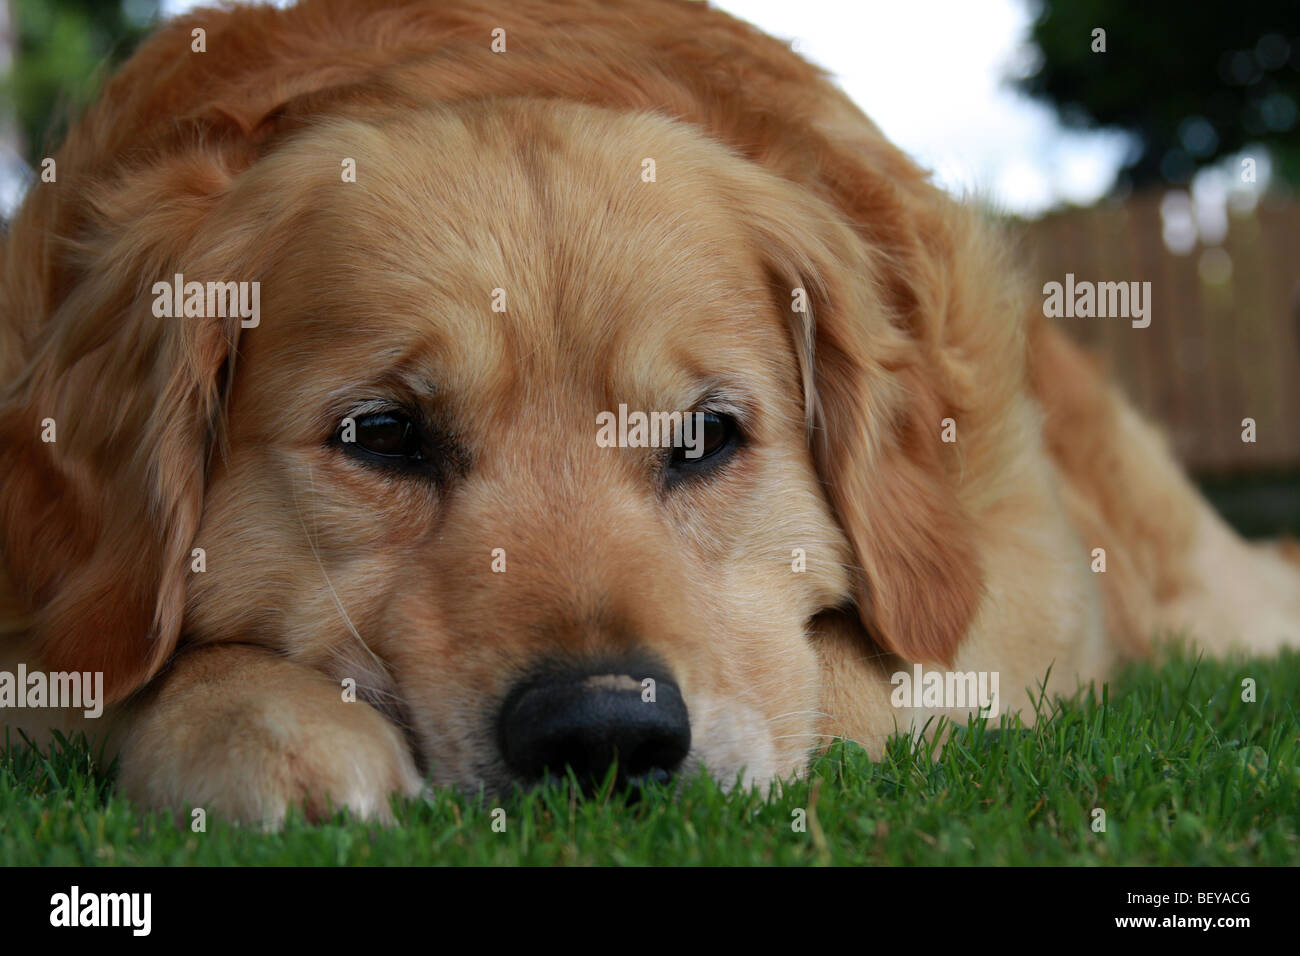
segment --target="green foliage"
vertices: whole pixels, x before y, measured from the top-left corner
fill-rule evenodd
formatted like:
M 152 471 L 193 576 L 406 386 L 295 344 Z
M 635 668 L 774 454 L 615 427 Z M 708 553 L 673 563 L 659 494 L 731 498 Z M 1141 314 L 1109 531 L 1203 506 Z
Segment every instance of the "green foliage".
M 28 163 L 34 166 L 64 137 L 70 120 L 90 101 L 109 72 L 128 56 L 159 14 L 160 0 L 12 0 L 10 8 L 17 43 L 16 56 L 10 72 L 0 80 L 0 94 L 13 105 L 22 132 Z
M 110 790 L 112 770 L 101 768 L 78 742 L 64 741 L 45 759 L 18 743 L 0 755 L 0 864 L 294 865 L 549 864 L 840 864 L 1159 864 L 1226 865 L 1293 864 L 1300 860 L 1300 728 L 1294 702 L 1300 699 L 1300 652 L 1248 662 L 1202 661 L 1179 651 L 1166 663 L 1135 666 L 1110 690 L 1040 706 L 1041 718 L 1033 728 L 957 727 L 948 746 L 893 737 L 882 760 L 873 763 L 857 745 L 839 744 L 815 761 L 809 777 L 764 794 L 741 788 L 727 794 L 705 777 L 685 781 L 676 791 L 656 788 L 635 804 L 608 793 L 583 800 L 567 783 L 515 795 L 499 804 L 506 810 L 506 832 L 492 831 L 494 802 L 448 792 L 397 805 L 398 825 L 387 828 L 337 817 L 313 827 L 295 816 L 279 834 L 233 827 L 210 815 L 206 833 L 177 829 L 161 814 L 140 815 Z M 1241 679 L 1257 680 L 1257 702 L 1241 701 Z M 1106 832 L 1093 832 L 1095 808 L 1106 811 Z M 791 828 L 799 809 L 807 815 L 804 833 Z
M 1289 183 L 1300 183 L 1300 139 L 1296 134 L 1300 108 L 1300 25 L 1294 0 L 1256 0 L 1247 4 L 1219 0 L 1039 0 L 1031 39 L 1042 53 L 1042 68 L 1017 83 L 1022 90 L 1053 105 L 1068 125 L 1118 127 L 1137 135 L 1141 146 L 1124 175 L 1136 188 L 1157 181 L 1185 184 L 1198 167 L 1255 143 L 1267 146 L 1277 165 L 1276 172 Z M 1092 31 L 1098 27 L 1106 30 L 1106 52 L 1092 52 Z

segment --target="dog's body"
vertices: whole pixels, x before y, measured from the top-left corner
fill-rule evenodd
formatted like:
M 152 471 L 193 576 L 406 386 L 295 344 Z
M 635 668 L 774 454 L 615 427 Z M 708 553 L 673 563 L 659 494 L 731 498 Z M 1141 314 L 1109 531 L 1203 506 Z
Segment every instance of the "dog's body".
M 105 672 L 127 794 L 148 806 L 203 806 L 242 819 L 279 819 L 296 799 L 384 815 L 388 796 L 432 782 L 503 789 L 605 752 L 643 748 L 642 778 L 703 764 L 720 779 L 761 781 L 800 771 L 816 740 L 847 735 L 877 753 L 888 734 L 965 710 L 893 706 L 891 674 L 925 666 L 999 674 L 1002 711 L 1024 708 L 1051 668 L 1051 691 L 1101 679 L 1164 630 L 1187 631 L 1216 650 L 1300 644 L 1300 572 L 1273 551 L 1239 541 L 1196 494 L 1156 436 L 1045 319 L 986 226 L 937 190 L 834 87 L 780 43 L 699 4 L 672 1 L 372 2 L 308 2 L 298 9 L 206 12 L 164 27 L 124 68 L 57 155 L 58 182 L 34 186 L 5 243 L 1 319 L 0 666 Z M 595 442 L 597 415 L 620 406 L 709 414 L 716 447 L 701 463 Z M 159 316 L 152 285 L 178 273 L 201 282 L 261 281 L 261 321 Z

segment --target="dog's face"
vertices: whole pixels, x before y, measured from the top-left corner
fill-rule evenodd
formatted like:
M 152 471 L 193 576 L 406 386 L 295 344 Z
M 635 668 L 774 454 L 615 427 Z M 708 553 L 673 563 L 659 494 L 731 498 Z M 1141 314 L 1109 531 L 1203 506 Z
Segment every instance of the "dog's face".
M 505 787 L 568 763 L 601 774 L 600 748 L 615 747 L 629 777 L 701 763 L 722 780 L 763 779 L 800 768 L 811 746 L 819 695 L 818 663 L 805 632 L 814 613 L 848 599 L 850 549 L 826 502 L 808 448 L 802 377 L 791 325 L 749 225 L 720 195 L 720 168 L 741 161 L 661 120 L 588 110 L 507 106 L 492 114 L 418 113 L 381 127 L 341 124 L 286 143 L 242 189 L 259 203 L 281 197 L 259 242 L 276 248 L 262 279 L 261 324 L 241 337 L 225 424 L 196 544 L 206 549 L 207 571 L 192 576 L 185 629 L 194 640 L 254 639 L 357 684 L 358 693 L 406 725 L 435 782 Z M 679 447 L 607 447 L 598 441 L 598 413 L 631 410 L 704 414 L 698 458 Z M 334 155 L 356 159 L 357 183 L 331 182 L 312 170 Z M 655 160 L 655 181 L 643 179 L 643 157 Z M 239 189 L 228 214 L 241 218 Z
M 836 667 L 881 658 L 950 662 L 985 600 L 979 542 L 967 503 L 992 500 L 1015 431 L 999 425 L 1022 394 L 1013 298 L 997 294 L 999 264 L 905 159 L 869 129 L 842 145 L 812 126 L 785 128 L 745 112 L 696 125 L 637 111 L 526 98 L 432 105 L 418 70 L 403 96 L 275 101 L 263 118 L 200 115 L 197 132 L 160 122 L 146 159 L 70 191 L 40 191 L 15 224 L 15 236 L 76 232 L 56 253 L 18 257 L 5 307 L 37 318 L 0 406 L 0 534 L 26 610 L 22 625 L 47 669 L 102 670 L 111 701 L 144 686 L 180 647 L 235 641 L 263 646 L 345 683 L 402 727 L 432 781 L 502 789 L 572 767 L 582 776 L 654 779 L 702 765 L 725 783 L 797 772 L 817 739 L 836 674 L 809 627 L 822 610 L 838 609 Z M 179 272 L 187 282 L 260 282 L 260 324 L 161 315 L 150 289 Z M 685 414 L 704 423 L 690 448 L 645 447 L 644 435 L 610 448 L 602 416 Z M 961 451 L 937 440 L 945 421 L 963 414 Z M 58 419 L 58 443 L 42 443 L 32 423 Z

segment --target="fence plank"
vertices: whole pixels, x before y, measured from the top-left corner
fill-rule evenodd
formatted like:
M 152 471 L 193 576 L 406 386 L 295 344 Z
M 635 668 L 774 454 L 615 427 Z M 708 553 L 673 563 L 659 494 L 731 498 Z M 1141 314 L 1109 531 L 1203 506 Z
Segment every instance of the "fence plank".
M 1253 212 L 1232 214 L 1221 250 L 1208 253 L 1211 259 L 1227 254 L 1232 269 L 1226 279 L 1200 267 L 1208 249 L 1200 244 L 1188 255 L 1175 255 L 1164 246 L 1159 194 L 1147 193 L 1124 202 L 1065 212 L 1021 225 L 1035 290 L 1072 272 L 1078 281 L 1152 281 L 1151 327 L 1136 330 L 1126 318 L 1062 318 L 1057 323 L 1074 339 L 1098 355 L 1140 410 L 1165 428 L 1181 458 L 1195 471 L 1208 474 L 1278 468 L 1300 468 L 1300 221 L 1300 204 L 1266 199 Z M 1257 443 L 1241 442 L 1241 420 L 1249 416 L 1257 421 Z

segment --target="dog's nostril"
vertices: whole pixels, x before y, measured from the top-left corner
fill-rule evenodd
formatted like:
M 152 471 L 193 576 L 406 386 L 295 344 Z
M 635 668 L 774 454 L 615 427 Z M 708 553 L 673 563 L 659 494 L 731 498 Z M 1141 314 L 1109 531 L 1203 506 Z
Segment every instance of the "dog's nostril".
M 515 775 L 531 784 L 549 775 L 562 775 L 568 767 L 587 788 L 602 782 L 615 763 L 620 785 L 668 781 L 686 757 L 691 744 L 688 713 L 676 684 L 657 674 L 630 674 L 626 669 L 614 672 L 606 668 L 599 672 L 583 671 L 547 675 L 518 686 L 507 698 L 500 711 L 499 729 L 500 747 L 506 764 Z M 641 680 L 649 675 L 655 678 L 654 701 L 642 699 Z

